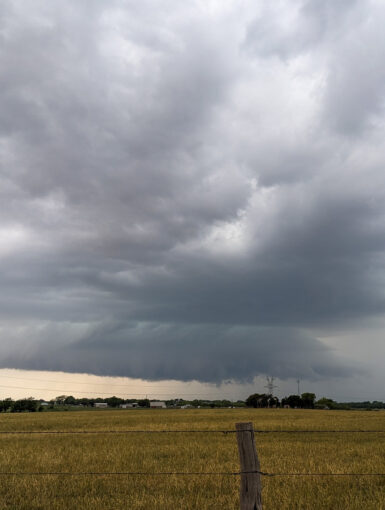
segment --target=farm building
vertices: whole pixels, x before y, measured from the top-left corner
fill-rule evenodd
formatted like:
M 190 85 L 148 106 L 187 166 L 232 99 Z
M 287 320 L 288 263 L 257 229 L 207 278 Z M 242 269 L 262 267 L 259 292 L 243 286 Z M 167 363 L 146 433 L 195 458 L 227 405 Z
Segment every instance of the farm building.
M 108 406 L 109 405 L 105 402 L 102 402 L 98 403 L 94 403 L 94 407 L 97 408 L 107 408 Z
M 166 406 L 165 402 L 161 402 L 160 401 L 156 402 L 150 402 L 150 408 L 158 408 L 158 409 L 162 408 L 166 408 Z
M 122 404 L 121 403 L 120 408 L 124 409 L 131 408 L 135 408 L 139 407 L 139 404 L 136 402 L 132 403 L 128 403 Z

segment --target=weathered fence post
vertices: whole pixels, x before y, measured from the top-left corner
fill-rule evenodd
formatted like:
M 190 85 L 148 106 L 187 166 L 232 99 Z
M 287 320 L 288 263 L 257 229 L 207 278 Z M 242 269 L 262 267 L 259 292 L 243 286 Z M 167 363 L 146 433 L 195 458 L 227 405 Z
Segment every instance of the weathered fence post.
M 236 432 L 240 462 L 241 475 L 240 488 L 240 510 L 262 510 L 262 493 L 261 475 L 256 471 L 260 471 L 260 466 L 255 446 L 253 425 L 250 421 L 245 423 L 236 423 Z

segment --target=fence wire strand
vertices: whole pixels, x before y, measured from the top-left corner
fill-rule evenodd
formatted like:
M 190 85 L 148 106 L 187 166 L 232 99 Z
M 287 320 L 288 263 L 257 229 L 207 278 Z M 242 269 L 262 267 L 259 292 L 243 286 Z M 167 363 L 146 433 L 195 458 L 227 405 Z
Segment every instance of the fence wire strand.
M 70 434 L 149 434 L 184 433 L 217 433 L 226 435 L 229 434 L 236 434 L 237 430 L 221 430 L 215 429 L 201 430 L 197 429 L 193 430 L 168 430 L 164 429 L 160 430 L 145 430 L 130 429 L 126 430 L 67 430 L 63 431 L 53 430 L 47 430 L 25 431 L 21 430 L 13 431 L 0 430 L 0 435 L 9 435 L 28 434 L 35 435 L 42 434 L 46 435 L 63 434 L 63 435 Z M 297 433 L 295 434 L 310 433 L 385 433 L 385 430 L 308 430 L 279 429 L 277 430 L 253 430 L 255 434 Z
M 234 430 L 175 430 L 139 430 L 130 429 L 126 430 L 75 430 L 57 431 L 53 430 L 23 431 L 0 431 L 0 435 L 34 434 L 47 434 L 45 435 L 54 434 L 124 434 L 134 434 L 138 433 L 142 434 L 171 433 L 221 433 L 225 435 L 228 434 L 234 434 L 237 432 Z
M 366 477 L 370 476 L 381 477 L 385 476 L 385 473 L 273 473 L 258 471 L 253 472 L 262 475 L 260 476 L 271 477 L 329 477 Z
M 72 476 L 149 476 L 147 477 L 156 476 L 239 476 L 251 474 L 258 474 L 262 476 L 269 477 L 340 477 L 366 477 L 370 476 L 381 477 L 385 476 L 385 473 L 295 473 L 291 472 L 283 473 L 270 473 L 257 470 L 251 471 L 227 472 L 156 472 L 125 471 L 117 472 L 0 472 L 0 476 L 63 476 L 67 477 Z
M 126 472 L 121 472 L 0 472 L 0 476 L 150 476 L 221 476 L 238 476 L 242 474 L 255 474 L 255 471 L 245 472 L 173 472 L 134 472 Z
M 311 429 L 297 430 L 289 429 L 285 430 L 280 428 L 279 430 L 254 430 L 254 433 L 261 433 L 259 434 L 268 433 L 385 433 L 385 430 L 364 430 L 360 429 L 352 430 L 354 429 L 346 430 L 342 430 L 334 429 L 336 430 L 318 429 L 319 430 Z

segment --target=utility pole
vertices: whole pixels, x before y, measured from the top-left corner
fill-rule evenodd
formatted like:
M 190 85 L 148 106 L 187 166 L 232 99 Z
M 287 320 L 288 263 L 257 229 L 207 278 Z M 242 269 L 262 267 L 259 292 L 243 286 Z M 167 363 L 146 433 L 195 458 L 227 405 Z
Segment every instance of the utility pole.
M 300 379 L 297 379 L 297 393 L 299 397 L 300 395 Z

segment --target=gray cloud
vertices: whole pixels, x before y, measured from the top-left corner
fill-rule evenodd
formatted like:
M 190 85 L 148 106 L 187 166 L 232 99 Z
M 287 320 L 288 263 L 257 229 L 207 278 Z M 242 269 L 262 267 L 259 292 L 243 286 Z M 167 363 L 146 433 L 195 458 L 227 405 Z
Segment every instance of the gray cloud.
M 380 3 L 368 1 L 361 2 L 346 0 L 335 1 L 299 0 L 289 5 L 285 2 L 278 3 L 262 2 L 263 10 L 249 25 L 245 41 L 245 48 L 255 56 L 263 58 L 279 57 L 286 63 L 297 57 L 316 58 L 318 71 L 325 73 L 326 85 L 323 91 L 324 113 L 324 122 L 328 123 L 342 135 L 356 135 L 376 121 L 383 113 L 383 105 L 385 94 L 383 69 L 384 63 L 382 20 L 384 15 L 384 7 Z M 286 9 L 286 16 L 279 14 Z
M 278 56 L 285 60 L 302 53 L 306 53 L 329 41 L 335 44 L 349 29 L 351 24 L 361 20 L 356 15 L 356 10 L 360 3 L 355 0 L 341 0 L 337 1 L 329 0 L 322 1 L 316 0 L 296 0 L 289 4 L 285 1 L 272 3 L 267 1 L 260 2 L 262 8 L 258 16 L 249 24 L 246 39 L 246 46 L 256 54 L 262 56 Z M 362 12 L 367 11 L 367 2 Z
M 56 331 L 56 338 L 41 339 L 39 348 L 22 356 L 9 355 L 5 362 L 10 365 L 16 364 L 21 368 L 87 372 L 92 365 L 93 372 L 99 375 L 113 375 L 139 377 L 155 380 L 160 379 L 174 379 L 184 381 L 196 379 L 198 373 L 201 381 L 213 383 L 229 380 L 240 382 L 251 382 L 256 373 L 279 373 L 282 380 L 300 375 L 309 380 L 319 380 L 326 377 L 343 377 L 351 373 L 351 367 L 345 366 L 341 360 L 336 360 L 332 352 L 320 342 L 298 331 L 287 328 L 262 328 L 215 326 L 178 326 L 166 324 L 130 323 L 114 323 L 102 325 L 79 340 L 68 343 L 68 338 L 63 340 L 63 335 Z M 53 331 L 45 331 L 42 336 L 52 335 Z
M 0 173 L 0 366 L 90 372 L 104 374 L 205 381 L 250 380 L 255 374 L 272 373 L 285 379 L 299 372 L 311 380 L 358 370 L 347 358 L 325 348 L 315 334 L 332 327 L 349 331 L 356 321 L 384 315 L 383 266 L 385 223 L 382 135 L 383 98 L 382 59 L 381 5 L 374 2 L 279 2 L 278 8 L 267 2 L 246 2 L 241 13 L 231 1 L 226 9 L 210 1 L 206 8 L 198 2 L 186 5 L 170 0 L 161 11 L 152 1 L 135 4 L 116 0 L 108 4 L 68 1 L 58 9 L 41 0 L 31 10 L 6 1 L 0 10 L 1 70 Z

